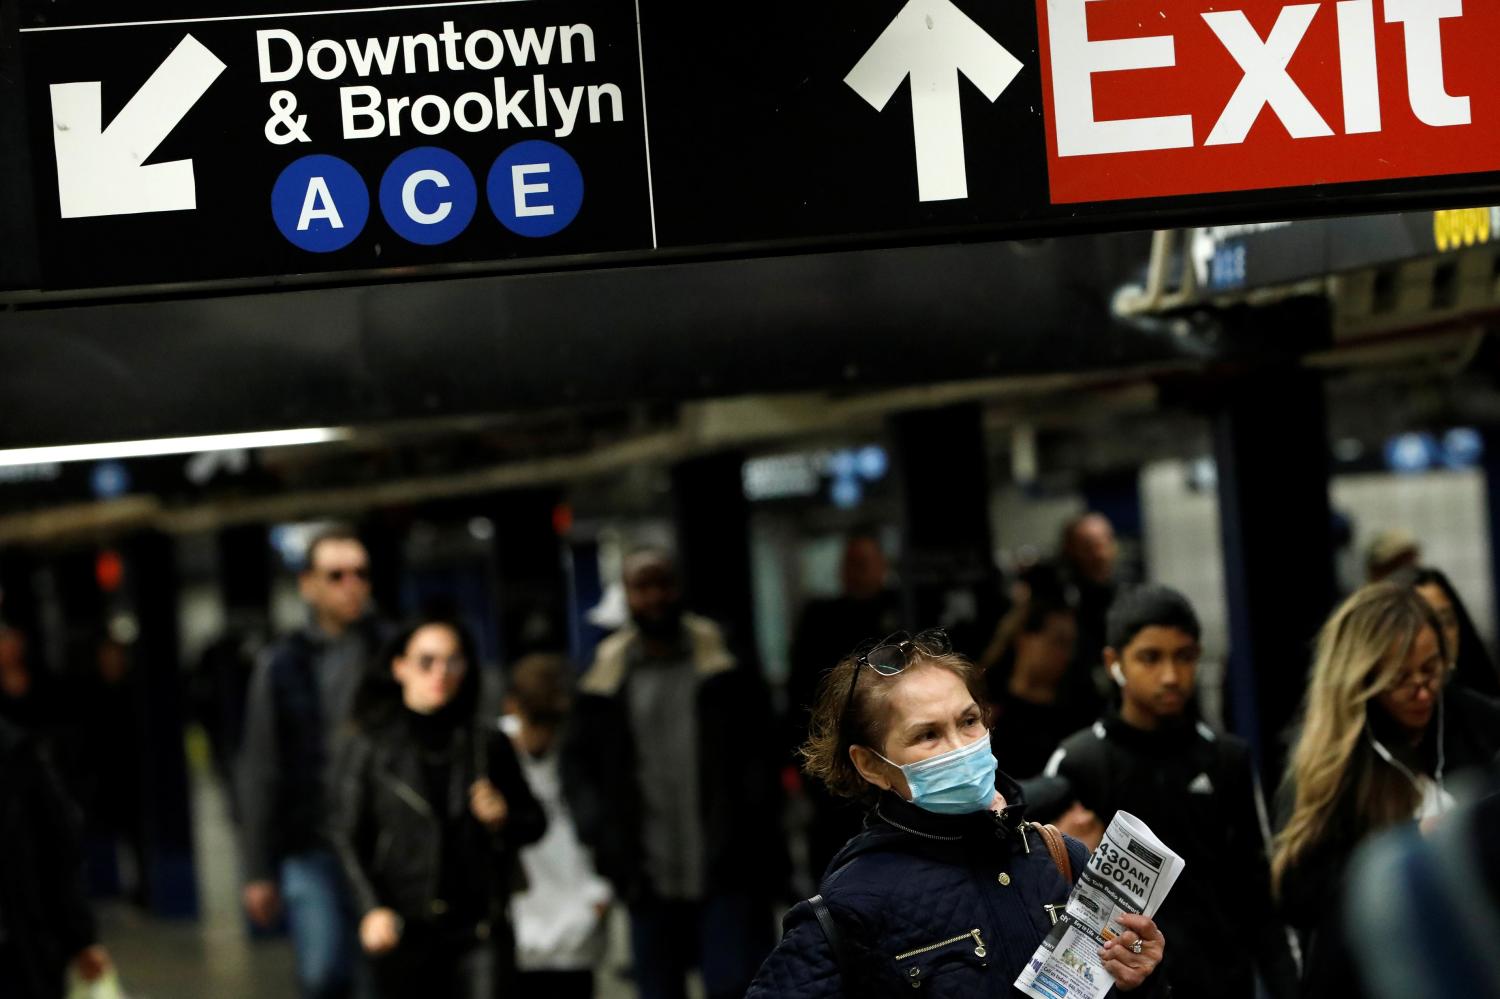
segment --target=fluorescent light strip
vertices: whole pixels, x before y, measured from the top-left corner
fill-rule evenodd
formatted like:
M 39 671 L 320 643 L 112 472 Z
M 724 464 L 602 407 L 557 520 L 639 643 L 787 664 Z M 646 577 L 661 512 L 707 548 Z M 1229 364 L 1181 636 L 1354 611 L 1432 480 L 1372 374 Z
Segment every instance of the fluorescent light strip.
M 0 467 L 198 453 L 220 451 L 310 445 L 346 440 L 353 434 L 348 427 L 323 427 L 286 430 L 100 443 L 0 450 Z

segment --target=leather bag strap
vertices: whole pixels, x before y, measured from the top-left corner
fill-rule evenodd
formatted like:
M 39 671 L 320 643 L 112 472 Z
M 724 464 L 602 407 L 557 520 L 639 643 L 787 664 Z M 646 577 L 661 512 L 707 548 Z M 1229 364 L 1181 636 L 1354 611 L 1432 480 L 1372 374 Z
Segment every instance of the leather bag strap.
M 834 920 L 831 911 L 821 895 L 815 895 L 807 900 L 814 913 L 832 952 L 845 989 L 852 987 L 852 959 L 847 950 L 846 943 Z
M 1055 825 L 1032 822 L 1031 826 L 1036 830 L 1043 840 L 1054 864 L 1066 884 L 1071 886 L 1074 880 L 1071 860 L 1063 834 Z

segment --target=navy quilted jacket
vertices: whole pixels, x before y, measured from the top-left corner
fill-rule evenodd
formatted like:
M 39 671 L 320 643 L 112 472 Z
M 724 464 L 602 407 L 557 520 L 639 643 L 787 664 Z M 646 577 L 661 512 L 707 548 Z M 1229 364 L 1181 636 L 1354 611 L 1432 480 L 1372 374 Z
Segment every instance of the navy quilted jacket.
M 847 982 L 809 902 L 799 903 L 785 918 L 783 939 L 758 973 L 746 999 L 870 999 L 924 994 L 932 999 L 975 999 L 1022 996 L 1012 984 L 1052 925 L 1046 905 L 1063 906 L 1070 891 L 1037 832 L 1026 825 L 1018 787 L 1001 774 L 998 785 L 1012 805 L 1001 812 L 944 817 L 918 808 L 891 793 L 881 796 L 865 827 L 833 861 L 821 890 L 845 947 L 845 966 L 857 980 Z M 1072 838 L 1066 840 L 1075 876 L 1085 868 L 1088 850 Z M 1163 994 L 1154 974 L 1137 996 Z

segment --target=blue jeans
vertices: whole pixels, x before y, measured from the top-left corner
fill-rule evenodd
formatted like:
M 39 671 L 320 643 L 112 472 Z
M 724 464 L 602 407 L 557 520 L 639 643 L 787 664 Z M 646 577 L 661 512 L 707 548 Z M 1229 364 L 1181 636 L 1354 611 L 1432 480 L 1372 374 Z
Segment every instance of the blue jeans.
M 351 994 L 356 952 L 353 914 L 337 857 L 329 850 L 313 850 L 283 858 L 280 870 L 280 887 L 295 953 L 300 992 L 304 999 L 347 999 Z
M 630 907 L 632 954 L 640 999 L 686 999 L 686 972 L 695 965 L 700 969 L 709 999 L 741 999 L 759 967 L 774 945 L 770 909 L 746 896 L 716 895 L 699 902 L 646 899 Z

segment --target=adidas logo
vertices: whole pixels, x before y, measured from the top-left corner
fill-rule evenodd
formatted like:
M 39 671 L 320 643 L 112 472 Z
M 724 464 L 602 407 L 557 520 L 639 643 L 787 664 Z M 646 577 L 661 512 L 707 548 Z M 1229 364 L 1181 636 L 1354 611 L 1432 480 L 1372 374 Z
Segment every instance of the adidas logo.
M 1188 786 L 1189 793 L 1202 794 L 1212 794 L 1214 791 L 1214 787 L 1207 773 L 1200 773 Z

